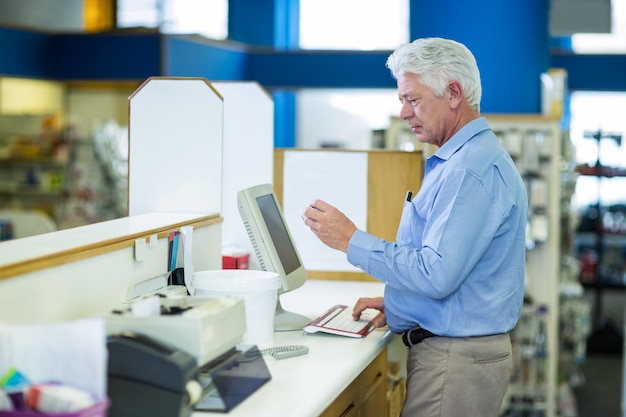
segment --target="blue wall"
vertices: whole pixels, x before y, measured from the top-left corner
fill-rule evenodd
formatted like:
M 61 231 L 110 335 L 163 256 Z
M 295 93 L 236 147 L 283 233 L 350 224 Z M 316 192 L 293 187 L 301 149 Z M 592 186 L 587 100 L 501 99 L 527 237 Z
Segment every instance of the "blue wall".
M 251 52 L 251 76 L 267 87 L 296 87 L 313 88 L 328 87 L 349 88 L 354 87 L 363 88 L 372 87 L 395 88 L 395 81 L 391 78 L 389 70 L 384 65 L 389 52 L 313 52 L 309 51 L 297 52 Z
M 0 27 L 0 75 L 43 78 L 52 78 L 49 62 L 54 58 L 52 47 L 52 37 L 43 33 Z
M 585 55 L 563 54 L 556 53 L 551 56 L 551 66 L 563 68 L 567 69 L 568 75 L 568 89 L 573 90 L 604 91 L 626 91 L 626 56 L 622 55 Z
M 84 35 L 80 34 L 70 35 L 52 35 L 52 43 L 54 51 L 54 56 L 48 64 L 52 74 L 58 79 L 77 80 L 142 80 L 148 77 L 158 75 L 162 72 L 160 58 L 162 37 L 156 33 L 145 34 L 139 33 L 132 34 L 112 33 L 104 34 Z
M 198 39 L 196 40 L 183 37 L 164 37 L 163 64 L 162 74 L 169 76 L 204 77 L 210 80 L 250 80 L 250 59 L 246 48 L 239 46 L 217 44 Z
M 547 0 L 506 1 L 474 0 L 470 2 L 460 2 L 456 0 L 411 0 L 411 21 L 410 25 L 411 39 L 434 36 L 449 38 L 464 43 L 475 55 L 481 74 L 483 89 L 482 111 L 488 113 L 539 113 L 541 108 L 540 74 L 549 68 L 548 21 L 548 7 Z
M 50 34 L 0 27 L 0 76 L 12 76 L 62 80 L 143 80 L 148 77 L 161 74 L 160 58 L 161 36 L 155 32 L 144 34 L 96 34 L 92 35 L 78 34 Z

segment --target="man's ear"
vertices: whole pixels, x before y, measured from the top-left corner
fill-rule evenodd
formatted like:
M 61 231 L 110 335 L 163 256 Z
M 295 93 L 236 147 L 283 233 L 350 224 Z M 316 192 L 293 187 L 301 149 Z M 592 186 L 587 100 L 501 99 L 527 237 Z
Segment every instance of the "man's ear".
M 463 91 L 462 87 L 459 82 L 453 80 L 449 82 L 448 87 L 450 107 L 456 109 L 463 99 Z

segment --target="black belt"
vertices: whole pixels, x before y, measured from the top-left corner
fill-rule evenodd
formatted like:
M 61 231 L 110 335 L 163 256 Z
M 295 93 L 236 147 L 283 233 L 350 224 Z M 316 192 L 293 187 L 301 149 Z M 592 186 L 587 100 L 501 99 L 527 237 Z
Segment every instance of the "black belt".
M 437 336 L 437 335 L 429 331 L 419 327 L 417 327 L 406 331 L 402 333 L 402 340 L 406 347 L 411 347 L 420 343 L 425 339 Z

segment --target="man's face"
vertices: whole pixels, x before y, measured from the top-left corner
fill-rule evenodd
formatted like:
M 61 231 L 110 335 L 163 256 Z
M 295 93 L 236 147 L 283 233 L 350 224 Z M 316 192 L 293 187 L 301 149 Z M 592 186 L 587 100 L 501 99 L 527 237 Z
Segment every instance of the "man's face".
M 453 117 L 449 102 L 449 90 L 441 97 L 435 96 L 430 89 L 422 85 L 420 81 L 421 77 L 418 75 L 410 73 L 405 73 L 397 79 L 398 93 L 401 104 L 400 118 L 408 122 L 418 141 L 435 145 L 440 147 L 449 137 L 447 133 L 452 115 Z

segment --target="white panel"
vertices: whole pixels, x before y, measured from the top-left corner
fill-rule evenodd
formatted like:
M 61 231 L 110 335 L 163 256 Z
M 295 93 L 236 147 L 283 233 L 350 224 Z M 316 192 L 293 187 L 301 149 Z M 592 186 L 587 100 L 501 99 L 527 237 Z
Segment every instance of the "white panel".
M 317 199 L 323 200 L 337 207 L 362 230 L 367 231 L 368 175 L 368 152 L 338 152 L 333 150 L 317 152 L 291 150 L 284 153 L 284 183 L 283 202 L 285 218 L 298 248 L 305 268 L 309 270 L 358 272 L 360 270 L 349 263 L 343 252 L 329 248 L 313 235 L 310 229 L 303 224 L 302 215 L 307 206 Z
M 236 194 L 239 190 L 262 183 L 273 183 L 274 121 L 274 103 L 268 92 L 255 82 L 211 82 L 212 86 L 220 93 L 224 100 L 223 178 L 222 211 L 224 219 L 222 231 L 222 246 L 236 248 L 251 254 L 249 269 L 260 269 L 237 208 Z
M 129 216 L 152 212 L 194 212 L 221 213 L 223 101 L 206 80 L 196 78 L 184 79 L 152 78 L 130 98 L 129 149 Z

